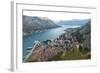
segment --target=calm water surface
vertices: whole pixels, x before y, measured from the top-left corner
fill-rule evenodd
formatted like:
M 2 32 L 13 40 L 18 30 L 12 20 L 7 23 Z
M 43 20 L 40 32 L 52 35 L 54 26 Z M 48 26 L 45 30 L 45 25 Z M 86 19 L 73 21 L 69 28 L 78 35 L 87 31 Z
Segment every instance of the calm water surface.
M 27 52 L 27 49 L 28 47 L 32 47 L 35 40 L 36 41 L 37 40 L 41 42 L 42 41 L 53 39 L 55 39 L 64 33 L 66 32 L 64 30 L 68 28 L 72 28 L 81 27 L 79 26 L 72 26 L 66 25 L 62 25 L 62 27 L 51 29 L 44 31 L 40 32 L 36 32 L 31 34 L 26 37 L 23 38 L 23 57 L 27 55 L 29 50 Z

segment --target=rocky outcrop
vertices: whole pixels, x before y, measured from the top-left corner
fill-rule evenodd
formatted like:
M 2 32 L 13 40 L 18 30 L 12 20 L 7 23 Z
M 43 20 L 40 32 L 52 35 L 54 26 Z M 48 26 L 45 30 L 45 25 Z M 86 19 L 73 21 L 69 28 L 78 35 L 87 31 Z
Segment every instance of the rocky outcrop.
M 43 45 L 39 47 L 32 53 L 33 54 L 29 57 L 28 62 L 34 62 L 38 61 L 36 62 L 44 61 L 48 61 L 48 59 L 53 57 L 57 55 L 59 52 L 60 54 L 62 50 L 58 48 L 47 46 L 49 47 L 47 47 Z

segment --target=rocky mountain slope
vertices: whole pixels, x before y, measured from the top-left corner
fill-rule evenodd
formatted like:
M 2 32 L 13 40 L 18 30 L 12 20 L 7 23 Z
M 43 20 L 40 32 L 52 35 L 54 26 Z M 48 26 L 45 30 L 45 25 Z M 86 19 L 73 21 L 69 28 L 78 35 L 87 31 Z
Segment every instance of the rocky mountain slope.
M 23 15 L 23 33 L 25 34 L 26 33 L 30 33 L 35 31 L 39 31 L 47 29 L 59 27 L 59 26 L 54 23 L 53 21 L 46 17 L 42 17 L 32 16 L 34 17 L 30 16 L 27 16 Z
M 89 50 L 91 45 L 90 42 L 91 44 L 91 21 L 89 20 L 85 25 L 80 28 L 76 29 L 76 31 L 71 34 L 72 36 L 76 38 L 78 42 L 83 44 L 83 46 L 88 48 Z
M 67 32 L 63 34 L 64 35 L 58 36 L 60 37 L 56 39 L 51 41 L 52 40 L 48 40 L 40 43 L 42 44 L 38 46 L 35 51 L 34 50 L 32 54 L 27 61 L 30 62 L 34 62 L 47 61 L 51 61 L 66 60 L 75 60 L 86 59 L 90 59 L 91 57 L 91 20 L 89 20 L 85 25 L 79 28 L 71 28 L 64 30 Z

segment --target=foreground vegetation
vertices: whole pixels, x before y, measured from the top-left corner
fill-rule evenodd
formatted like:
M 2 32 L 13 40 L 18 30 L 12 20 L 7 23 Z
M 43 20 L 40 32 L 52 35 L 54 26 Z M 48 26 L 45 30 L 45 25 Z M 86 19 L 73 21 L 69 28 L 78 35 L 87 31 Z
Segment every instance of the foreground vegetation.
M 80 52 L 80 48 L 78 48 L 68 51 L 62 52 L 55 56 L 49 59 L 49 61 L 53 61 L 66 60 L 77 60 L 86 59 L 90 59 L 91 58 L 91 54 L 90 51 L 88 51 L 85 49 L 81 51 Z

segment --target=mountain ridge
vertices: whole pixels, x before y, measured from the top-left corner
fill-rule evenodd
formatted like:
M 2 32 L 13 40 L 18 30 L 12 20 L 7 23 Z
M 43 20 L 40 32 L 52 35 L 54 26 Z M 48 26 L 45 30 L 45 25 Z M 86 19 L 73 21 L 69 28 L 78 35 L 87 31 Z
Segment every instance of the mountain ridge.
M 58 24 L 61 25 L 82 25 L 82 26 L 86 24 L 89 20 L 90 22 L 90 19 L 73 19 L 71 20 L 67 20 L 59 21 Z
M 23 33 L 29 33 L 37 31 L 39 31 L 47 29 L 55 28 L 59 27 L 61 26 L 59 26 L 53 22 L 53 21 L 46 17 L 41 17 L 33 16 L 29 16 L 23 15 Z

